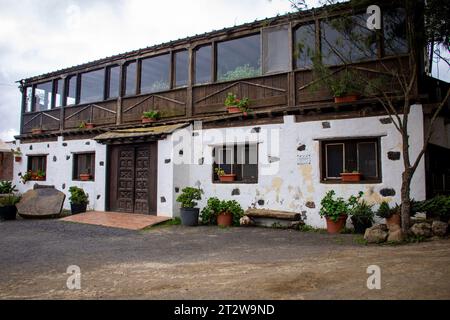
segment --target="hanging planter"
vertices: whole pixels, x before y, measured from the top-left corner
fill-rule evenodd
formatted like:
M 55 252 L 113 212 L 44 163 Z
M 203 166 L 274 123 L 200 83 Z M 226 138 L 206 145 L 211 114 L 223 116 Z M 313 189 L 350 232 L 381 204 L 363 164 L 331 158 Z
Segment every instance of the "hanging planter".
M 43 132 L 44 131 L 40 128 L 33 128 L 32 130 L 32 134 L 42 134 Z
M 95 124 L 90 122 L 87 122 L 86 125 L 86 129 L 91 129 L 95 128 Z
M 79 179 L 82 181 L 90 181 L 91 179 L 91 175 L 88 173 L 82 173 L 79 175 Z
M 358 95 L 354 94 L 353 95 L 349 95 L 339 96 L 340 97 L 336 96 L 334 98 L 334 102 L 337 103 L 348 103 L 353 102 L 358 100 Z
M 147 111 L 143 113 L 142 118 L 141 116 L 142 123 L 151 123 L 155 122 L 160 119 L 161 116 L 159 111 L 157 110 L 150 110 L 152 111 Z
M 241 111 L 239 107 L 235 106 L 229 106 L 228 105 L 227 110 L 229 114 L 240 113 Z

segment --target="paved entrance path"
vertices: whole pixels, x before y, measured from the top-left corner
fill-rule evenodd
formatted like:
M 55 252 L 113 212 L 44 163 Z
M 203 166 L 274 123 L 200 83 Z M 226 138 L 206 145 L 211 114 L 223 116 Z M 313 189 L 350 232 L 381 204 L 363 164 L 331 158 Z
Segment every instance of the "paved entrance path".
M 104 226 L 108 227 L 132 230 L 140 230 L 145 228 L 151 226 L 158 224 L 162 222 L 170 220 L 170 218 L 158 216 L 154 216 L 138 214 L 133 214 L 113 212 L 99 212 L 94 211 L 90 212 L 74 215 L 60 219 L 63 221 L 80 223 Z
M 450 240 L 444 240 L 397 246 L 360 245 L 360 235 L 333 235 L 264 228 L 233 228 L 164 226 L 137 231 L 66 222 L 58 220 L 18 220 L 0 222 L 0 299 L 114 299 L 118 298 L 153 299 L 450 299 Z M 381 267 L 381 290 L 368 290 L 366 285 L 368 276 L 367 269 L 371 264 Z M 68 290 L 66 284 L 69 276 L 66 272 L 70 265 L 78 265 L 81 270 L 81 290 Z

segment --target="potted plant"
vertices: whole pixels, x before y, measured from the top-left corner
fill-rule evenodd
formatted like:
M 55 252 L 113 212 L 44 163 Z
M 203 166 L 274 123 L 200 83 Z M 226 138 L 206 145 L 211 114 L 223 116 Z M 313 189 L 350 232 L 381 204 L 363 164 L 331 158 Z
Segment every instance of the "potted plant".
M 201 217 L 202 223 L 207 224 L 216 224 L 222 227 L 239 226 L 240 220 L 244 215 L 244 211 L 236 200 L 220 200 L 216 197 L 208 198 L 207 205 L 201 212 Z
M 144 112 L 143 113 L 141 120 L 142 118 L 142 123 L 149 123 L 156 122 L 160 117 L 161 116 L 159 111 L 157 110 L 153 110 Z
M 377 216 L 381 217 L 386 219 L 386 224 L 389 226 L 396 225 L 400 226 L 401 225 L 400 206 L 396 204 L 394 208 L 390 208 L 389 204 L 385 201 L 380 204 L 378 211 L 377 209 Z
M 22 183 L 25 184 L 29 181 L 32 180 L 33 176 L 32 177 L 32 173 L 30 170 L 28 171 L 24 174 L 21 173 L 21 172 L 17 175 L 19 176 Z
M 369 205 L 366 201 L 362 200 L 356 204 L 351 213 L 351 220 L 354 227 L 356 233 L 364 234 L 366 229 L 372 227 L 373 221 L 374 213 L 372 209 L 374 205 Z
M 234 94 L 230 92 L 227 96 L 224 103 L 227 108 L 228 113 L 238 113 L 242 112 L 244 116 L 247 116 L 250 110 L 248 107 L 251 101 L 247 98 L 240 99 Z
M 32 128 L 32 134 L 42 134 L 43 132 L 42 128 L 38 127 L 34 127 L 36 128 Z
M 38 170 L 36 173 L 35 180 L 40 181 L 44 181 L 46 177 L 46 172 L 42 170 Z
M 86 212 L 87 206 L 89 203 L 88 194 L 81 188 L 74 186 L 73 186 L 69 188 L 69 191 L 70 195 L 69 199 L 71 207 L 71 213 L 73 214 L 77 214 L 81 213 Z
M 20 196 L 19 196 L 12 194 L 5 197 L 0 197 L 0 219 L 3 220 L 15 220 L 16 218 L 17 210 L 16 205 L 20 200 Z
M 11 151 L 13 154 L 16 162 L 20 162 L 22 158 L 22 153 L 20 149 L 20 147 L 15 148 L 17 149 L 11 149 Z
M 0 184 L 0 195 L 10 195 L 14 193 L 15 192 L 17 192 L 16 185 L 13 185 L 11 181 L 1 181 Z
M 82 181 L 90 181 L 91 179 L 92 178 L 90 173 L 89 170 L 86 170 L 79 174 L 79 179 Z
M 359 182 L 361 179 L 361 173 L 360 173 L 357 171 L 349 172 L 345 172 L 344 170 L 344 173 L 341 173 L 341 181 L 344 182 Z
M 364 193 L 360 192 L 357 196 L 350 196 L 348 200 L 346 201 L 341 197 L 334 198 L 335 194 L 335 190 L 330 190 L 321 201 L 321 208 L 319 212 L 321 217 L 325 217 L 327 225 L 327 229 L 328 233 L 333 234 L 338 233 L 342 230 L 345 225 L 349 212 L 350 214 Z
M 182 224 L 186 226 L 197 226 L 199 217 L 199 208 L 196 208 L 197 203 L 196 200 L 201 200 L 201 196 L 204 191 L 198 188 L 189 187 L 185 187 L 187 188 L 182 189 L 182 193 L 177 197 L 176 201 L 180 203 L 181 207 L 180 212 Z
M 231 182 L 235 181 L 236 175 L 237 174 L 227 174 L 223 169 L 219 168 L 215 168 L 215 172 L 219 178 L 219 181 L 222 182 Z

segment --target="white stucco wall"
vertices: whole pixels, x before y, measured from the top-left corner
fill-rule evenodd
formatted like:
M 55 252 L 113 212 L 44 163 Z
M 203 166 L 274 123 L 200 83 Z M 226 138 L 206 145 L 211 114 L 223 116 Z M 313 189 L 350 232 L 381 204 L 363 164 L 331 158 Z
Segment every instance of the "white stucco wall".
M 199 153 L 193 160 L 194 164 L 189 166 L 189 186 L 201 186 L 205 193 L 199 207 L 205 206 L 207 198 L 215 196 L 224 199 L 236 199 L 244 209 L 252 207 L 301 212 L 307 216 L 306 223 L 318 227 L 325 227 L 325 222 L 319 215 L 320 201 L 327 191 L 334 189 L 338 196 L 348 197 L 361 191 L 365 192 L 365 199 L 371 203 L 379 203 L 384 200 L 394 203 L 400 201 L 401 175 L 403 168 L 402 160 L 393 161 L 387 158 L 388 151 L 401 151 L 402 144 L 400 135 L 392 124 L 382 124 L 379 120 L 387 117 L 371 117 L 329 121 L 330 128 L 324 129 L 321 121 L 295 123 L 293 116 L 284 116 L 284 124 L 232 128 L 203 130 L 203 136 L 194 137 L 194 146 L 203 145 L 202 155 L 206 162 L 202 165 L 197 164 Z M 365 137 L 381 136 L 381 150 L 382 182 L 375 184 L 326 184 L 320 183 L 319 139 L 353 137 Z M 259 175 L 257 184 L 212 184 L 212 146 L 233 142 L 259 142 Z M 422 106 L 416 105 L 412 107 L 409 123 L 410 134 L 411 156 L 417 155 L 423 144 L 423 121 Z M 412 197 L 418 200 L 425 198 L 425 173 L 423 160 L 414 177 L 412 185 Z M 397 194 L 393 197 L 382 197 L 378 192 L 385 188 L 394 189 Z M 250 133 L 253 127 L 261 127 L 260 133 Z M 306 202 L 315 202 L 315 208 L 306 208 Z M 307 148 L 303 151 L 297 151 L 297 147 L 303 143 Z M 268 157 L 278 157 L 279 160 L 269 164 Z M 180 181 L 175 183 L 174 187 L 182 187 L 186 186 Z M 233 189 L 239 189 L 239 195 L 232 196 Z M 298 164 L 298 157 L 302 157 L 303 164 Z M 258 200 L 264 200 L 264 205 L 258 205 Z M 187 174 L 185 164 L 182 173 Z
M 106 146 L 99 144 L 92 140 L 70 140 L 64 141 L 62 137 L 58 137 L 58 141 L 54 142 L 46 142 L 21 144 L 16 142 L 21 149 L 23 154 L 21 163 L 14 162 L 14 182 L 21 193 L 33 188 L 34 183 L 38 183 L 44 185 L 54 185 L 55 188 L 65 193 L 67 197 L 64 204 L 64 209 L 70 209 L 69 196 L 68 190 L 70 186 L 77 186 L 83 188 L 89 195 L 90 202 L 87 208 L 101 211 L 105 210 L 105 183 L 106 161 Z M 95 181 L 90 182 L 72 181 L 73 154 L 81 152 L 95 152 Z M 21 183 L 18 176 L 19 172 L 25 173 L 27 170 L 27 156 L 47 154 L 47 160 L 46 181 L 30 181 L 25 184 Z M 100 162 L 103 162 L 104 166 L 100 166 Z
M 372 203 L 379 203 L 384 200 L 394 203 L 400 201 L 401 175 L 403 168 L 402 160 L 393 161 L 387 158 L 388 151 L 401 151 L 401 137 L 392 124 L 382 124 L 379 119 L 387 117 L 372 117 L 336 120 L 329 120 L 330 128 L 323 128 L 322 121 L 296 123 L 294 116 L 284 116 L 284 124 L 260 125 L 252 125 L 250 119 L 245 127 L 199 130 L 190 126 L 173 134 L 158 142 L 158 162 L 157 205 L 158 215 L 167 216 L 179 216 L 179 206 L 175 199 L 185 186 L 200 186 L 205 193 L 199 207 L 203 207 L 209 197 L 216 196 L 223 199 L 235 199 L 246 209 L 251 207 L 300 212 L 306 215 L 306 223 L 318 227 L 325 227 L 325 222 L 319 215 L 320 201 L 328 190 L 334 189 L 338 196 L 348 197 L 360 191 L 364 191 L 366 200 Z M 92 140 L 80 140 L 64 141 L 61 136 L 57 142 L 29 143 L 19 145 L 24 154 L 22 163 L 15 163 L 14 181 L 22 193 L 31 188 L 35 182 L 29 182 L 25 185 L 21 184 L 17 173 L 26 171 L 26 155 L 47 154 L 47 181 L 40 183 L 53 186 L 66 193 L 71 185 L 80 186 L 88 192 L 91 200 L 89 207 L 100 211 L 105 209 L 106 146 L 98 144 Z M 382 182 L 375 184 L 320 184 L 319 140 L 329 138 L 365 137 L 381 136 L 381 152 Z M 212 148 L 216 145 L 235 142 L 242 143 L 246 141 L 259 143 L 258 155 L 259 159 L 257 184 L 213 184 L 212 179 Z M 96 173 L 95 182 L 86 182 L 72 181 L 72 152 L 96 151 Z M 411 152 L 412 158 L 419 152 L 423 144 L 423 114 L 421 105 L 413 105 L 411 111 L 409 123 Z M 412 197 L 418 200 L 425 199 L 425 176 L 424 161 L 422 161 L 417 170 L 412 183 Z M 382 197 L 379 192 L 384 188 L 393 188 L 397 194 L 393 197 Z M 306 207 L 306 202 L 315 202 L 315 208 Z M 234 189 L 239 189 L 239 195 L 231 196 Z M 260 127 L 260 133 L 252 132 L 254 127 Z M 296 150 L 301 145 L 305 145 L 305 151 Z M 69 208 L 68 198 L 65 203 L 65 208 Z M 103 160 L 104 166 L 99 165 Z

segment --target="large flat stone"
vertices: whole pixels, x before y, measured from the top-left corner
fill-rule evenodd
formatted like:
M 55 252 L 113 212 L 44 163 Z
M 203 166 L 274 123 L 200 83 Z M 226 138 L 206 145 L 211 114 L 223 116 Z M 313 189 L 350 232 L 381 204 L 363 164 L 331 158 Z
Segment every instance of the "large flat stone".
M 25 218 L 47 218 L 60 217 L 66 195 L 64 193 L 53 188 L 37 188 L 39 189 L 30 190 L 23 194 L 21 201 L 17 204 L 18 214 Z

